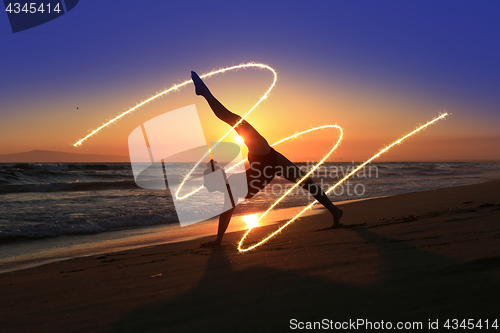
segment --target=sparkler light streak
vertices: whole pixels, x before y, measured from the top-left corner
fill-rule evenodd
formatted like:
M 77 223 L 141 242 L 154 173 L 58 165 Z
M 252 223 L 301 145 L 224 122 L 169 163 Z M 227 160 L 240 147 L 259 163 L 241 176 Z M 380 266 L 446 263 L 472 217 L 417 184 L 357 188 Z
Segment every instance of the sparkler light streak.
M 76 147 L 81 145 L 85 141 L 92 136 L 96 134 L 103 129 L 108 126 L 115 122 L 124 116 L 136 110 L 142 106 L 158 98 L 167 94 L 172 91 L 176 90 L 192 82 L 192 79 L 186 81 L 160 92 L 153 96 L 147 99 L 105 123 L 99 127 L 94 130 L 86 136 L 75 143 L 76 144 L 72 145 Z M 273 68 L 267 65 L 258 63 L 249 63 L 228 67 L 213 71 L 203 75 L 199 78 L 204 78 L 223 73 L 229 71 L 244 68 L 254 67 L 268 70 L 272 72 L 274 76 L 273 82 L 269 88 L 263 96 L 259 100 L 242 118 L 243 119 L 257 107 L 267 96 L 273 88 L 277 81 L 277 74 Z M 229 134 L 230 130 L 219 141 L 219 142 Z
M 304 134 L 318 130 L 322 129 L 331 128 L 337 128 L 340 132 L 340 136 L 337 142 L 334 147 L 322 160 L 322 161 L 315 166 L 314 167 L 311 172 L 315 171 L 319 166 L 325 160 L 330 156 L 340 143 L 343 135 L 343 131 L 341 127 L 337 125 L 325 125 L 306 130 L 295 134 L 290 136 L 271 144 L 271 147 L 273 147 L 284 142 L 298 137 Z M 184 199 L 190 196 L 203 188 L 205 186 L 201 186 L 189 193 L 181 197 L 178 196 L 178 193 L 190 174 L 193 172 L 193 168 L 190 173 L 186 176 L 176 192 L 176 198 L 180 200 Z M 248 160 L 246 158 L 240 162 L 225 170 L 226 173 L 237 167 Z M 195 168 L 201 161 L 201 160 L 193 167 Z M 211 151 L 210 149 L 209 151 L 202 159 Z
M 267 65 L 258 63 L 248 63 L 224 68 L 200 76 L 200 78 L 204 78 L 229 71 L 244 68 L 254 67 L 268 70 L 272 72 L 273 76 L 273 82 L 266 92 L 252 108 L 225 134 L 220 138 L 196 164 L 185 177 L 178 188 L 175 195 L 177 199 L 184 199 L 188 197 L 204 187 L 201 187 L 183 196 L 178 195 L 184 184 L 204 158 L 209 155 L 216 146 L 228 135 L 266 98 L 277 82 L 277 74 L 273 68 Z M 343 131 L 341 127 L 336 125 L 324 125 L 295 134 L 281 140 L 271 145 L 274 146 L 307 133 L 321 129 L 330 128 L 337 128 L 340 133 L 339 138 L 333 148 L 302 178 L 288 190 L 278 199 L 255 221 L 253 225 L 258 225 L 258 222 L 265 216 L 281 201 L 310 175 L 334 152 L 341 142 L 343 135 Z M 423 125 L 384 148 L 357 167 L 337 183 L 329 188 L 325 193 L 328 194 L 366 165 L 398 144 L 402 143 L 406 139 L 448 115 L 449 114 L 445 113 Z M 180 84 L 175 85 L 149 98 L 105 123 L 74 144 L 75 147 L 80 146 L 84 141 L 129 113 L 154 100 L 159 97 L 163 96 L 192 82 L 192 80 L 188 80 Z M 319 202 L 315 200 L 290 220 L 275 231 L 257 243 L 246 248 L 242 247 L 244 241 L 253 228 L 249 228 L 240 241 L 238 245 L 238 251 L 243 252 L 251 250 L 265 243 L 301 216 L 306 211 Z M 243 160 L 225 171 L 229 171 L 236 167 L 246 160 Z
M 328 189 L 325 193 L 328 194 L 345 181 L 369 163 L 391 149 L 393 147 L 401 143 L 406 139 L 448 115 L 448 113 L 444 113 L 397 140 L 388 146 L 382 149 L 376 154 L 361 164 L 339 181 Z M 245 239 L 252 229 L 248 229 L 238 244 L 238 250 L 241 252 L 245 252 L 254 249 L 259 246 L 262 245 L 275 236 L 290 224 L 300 217 L 305 212 L 319 201 L 315 200 L 290 220 L 275 231 L 257 243 L 246 248 L 242 247 Z M 261 219 L 280 201 L 311 173 L 310 172 L 281 197 L 267 210 L 262 214 L 256 222 L 258 224 Z M 321 164 L 321 161 L 315 168 Z

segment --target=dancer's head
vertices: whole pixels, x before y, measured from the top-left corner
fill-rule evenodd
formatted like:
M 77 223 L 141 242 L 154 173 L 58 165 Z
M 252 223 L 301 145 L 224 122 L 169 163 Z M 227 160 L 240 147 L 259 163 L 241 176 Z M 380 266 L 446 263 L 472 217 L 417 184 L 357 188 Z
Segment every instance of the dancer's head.
M 223 169 L 218 166 L 216 161 L 212 160 L 207 163 L 207 169 L 205 169 L 203 174 L 204 176 L 204 185 L 209 192 L 221 191 L 226 191 L 226 175 Z M 215 172 L 217 172 L 220 170 L 222 173 L 223 177 L 222 181 L 220 177 L 214 177 Z

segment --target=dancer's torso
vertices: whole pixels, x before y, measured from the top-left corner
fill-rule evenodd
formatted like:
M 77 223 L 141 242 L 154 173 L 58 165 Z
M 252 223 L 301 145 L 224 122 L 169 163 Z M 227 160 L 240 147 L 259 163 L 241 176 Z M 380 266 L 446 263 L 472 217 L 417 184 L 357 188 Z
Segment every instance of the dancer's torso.
M 249 152 L 248 159 L 250 166 L 246 171 L 247 182 L 248 186 L 248 193 L 246 197 L 247 199 L 252 197 L 256 194 L 268 184 L 270 183 L 275 176 L 276 173 L 277 161 L 276 151 L 271 147 L 269 153 L 265 154 L 266 155 L 253 154 Z

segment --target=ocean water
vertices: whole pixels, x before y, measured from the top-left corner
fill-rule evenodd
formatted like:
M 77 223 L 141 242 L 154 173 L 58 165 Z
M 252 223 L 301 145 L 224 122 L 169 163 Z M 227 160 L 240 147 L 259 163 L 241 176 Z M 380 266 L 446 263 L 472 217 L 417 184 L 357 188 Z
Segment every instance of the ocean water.
M 89 239 L 88 235 L 101 235 L 88 241 L 95 242 L 107 238 L 119 239 L 123 235 L 145 233 L 153 227 L 180 228 L 169 190 L 149 190 L 136 187 L 130 163 L 59 163 L 47 164 L 7 163 L 0 165 L 0 266 L 15 257 L 36 250 L 31 244 L 35 244 L 46 251 L 52 247 L 64 248 L 64 244 L 81 244 L 83 239 Z M 390 162 L 369 164 L 328 195 L 335 202 L 339 202 L 384 196 L 478 183 L 500 178 L 500 162 L 414 162 L 410 163 Z M 263 211 L 287 190 L 292 184 L 283 179 L 277 179 L 251 200 L 241 203 L 236 210 L 237 215 Z M 326 190 L 360 163 L 347 163 L 326 163 L 313 173 L 313 179 Z M 278 209 L 301 206 L 313 200 L 302 187 L 294 191 L 279 205 Z M 170 168 L 179 180 L 192 168 L 191 163 L 171 163 Z M 308 163 L 297 163 L 305 172 L 313 166 Z M 192 176 L 199 177 L 199 173 Z

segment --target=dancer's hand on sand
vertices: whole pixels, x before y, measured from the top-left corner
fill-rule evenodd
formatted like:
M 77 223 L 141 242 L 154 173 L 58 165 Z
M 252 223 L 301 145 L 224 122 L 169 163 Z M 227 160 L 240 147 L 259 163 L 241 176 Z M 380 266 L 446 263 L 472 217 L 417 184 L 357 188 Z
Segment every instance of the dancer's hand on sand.
M 340 220 L 341 216 L 342 218 L 343 212 L 341 209 L 337 208 L 335 212 L 333 214 L 334 222 L 331 228 L 338 228 L 342 226 L 342 223 L 341 225 Z
M 196 95 L 200 95 L 206 97 L 210 94 L 210 92 L 208 88 L 201 79 L 196 72 L 192 71 L 191 72 L 191 77 L 194 83 L 195 87 L 195 91 Z

